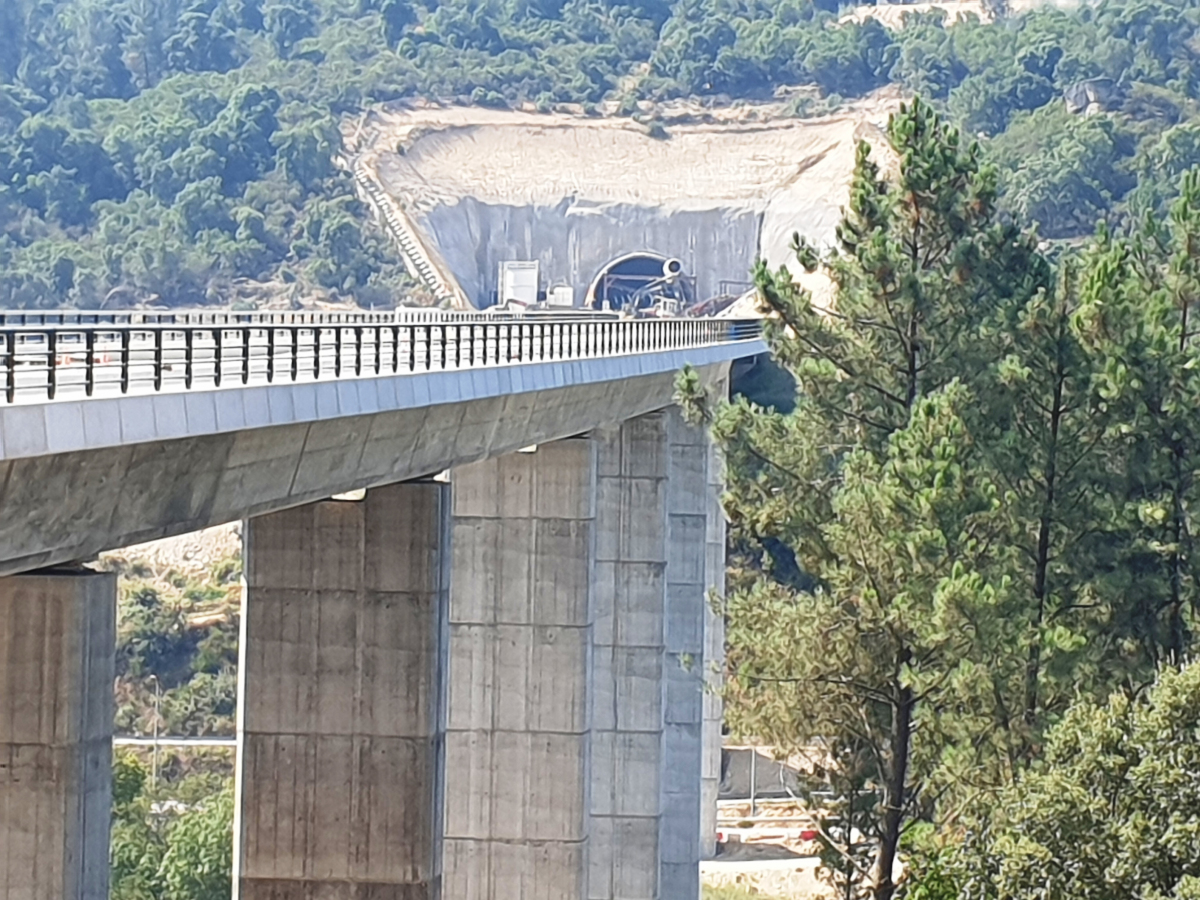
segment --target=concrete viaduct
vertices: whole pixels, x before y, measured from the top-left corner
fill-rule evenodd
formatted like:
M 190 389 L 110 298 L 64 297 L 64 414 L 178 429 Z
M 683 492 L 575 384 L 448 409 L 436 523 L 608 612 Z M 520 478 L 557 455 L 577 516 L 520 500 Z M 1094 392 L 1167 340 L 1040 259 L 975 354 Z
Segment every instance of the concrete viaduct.
M 723 585 L 725 529 L 717 501 L 722 472 L 702 430 L 690 427 L 672 405 L 674 374 L 689 362 L 713 390 L 725 390 L 731 361 L 764 351 L 756 322 L 712 319 L 630 320 L 606 315 L 400 313 L 0 313 L 0 900 L 106 900 L 108 892 L 116 577 L 80 565 L 101 551 L 239 519 L 246 520 L 233 895 L 248 900 L 691 900 L 699 895 L 698 860 L 713 847 L 720 744 L 720 703 L 704 689 L 722 655 L 722 628 L 705 599 Z M 365 487 L 361 500 L 329 499 Z

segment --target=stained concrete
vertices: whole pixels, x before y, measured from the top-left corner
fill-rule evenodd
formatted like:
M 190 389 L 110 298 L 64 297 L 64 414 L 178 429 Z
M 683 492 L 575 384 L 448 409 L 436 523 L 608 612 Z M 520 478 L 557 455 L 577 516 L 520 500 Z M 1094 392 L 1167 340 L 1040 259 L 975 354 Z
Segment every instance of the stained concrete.
M 664 770 L 664 695 L 668 480 L 667 414 L 660 411 L 594 433 L 598 452 L 593 673 L 595 692 L 592 744 L 592 788 L 588 900 L 660 900 L 660 863 Z
M 109 837 L 111 800 L 113 697 L 116 591 L 116 576 L 84 570 L 59 570 L 0 579 L 0 900 L 107 900 L 109 884 Z
M 125 398 L 149 403 L 128 415 L 154 414 L 154 401 L 187 401 L 197 411 L 185 436 L 0 460 L 0 576 L 54 563 L 90 558 L 99 552 L 311 502 L 341 492 L 433 474 L 446 468 L 580 433 L 670 405 L 676 371 L 688 357 L 699 363 L 709 358 L 700 352 L 619 357 L 550 365 L 538 377 L 548 386 L 534 390 L 533 364 L 505 374 L 495 394 L 481 382 L 480 396 L 434 402 L 427 394 L 413 400 L 411 383 L 403 407 L 397 394 L 385 403 L 380 384 L 366 402 L 365 378 L 351 384 L 353 396 L 338 396 L 343 384 L 302 385 L 319 389 L 311 419 L 281 424 L 255 418 L 247 422 L 239 389 L 217 392 L 243 408 L 243 416 L 219 431 L 211 396 L 171 395 Z M 719 379 L 727 367 L 718 354 L 699 371 L 710 380 Z M 254 388 L 269 401 L 290 391 L 282 386 Z M 283 417 L 300 415 L 299 406 L 269 402 Z M 14 432 L 3 419 L 0 432 L 7 442 Z M 731 358 L 746 348 L 715 348 Z M 100 400 L 84 403 L 85 411 L 99 412 Z
M 662 824 L 660 835 L 660 889 L 662 898 L 698 898 L 702 814 L 703 718 L 706 663 L 707 554 L 709 445 L 703 429 L 686 424 L 677 406 L 666 411 L 668 454 L 667 548 L 664 689 L 664 777 L 661 784 Z
M 589 285 L 607 263 L 631 251 L 650 251 L 682 260 L 684 272 L 696 278 L 696 294 L 699 299 L 745 290 L 758 253 L 762 212 L 745 208 L 681 210 L 616 203 L 591 203 L 574 197 L 551 206 L 514 205 L 490 203 L 468 196 L 432 209 L 420 217 L 423 230 L 431 236 L 468 297 L 479 307 L 491 305 L 497 285 L 499 263 L 506 260 L 538 260 L 543 290 L 560 283 L 572 286 L 577 303 L 582 304 Z M 722 290 L 722 279 L 732 280 Z
M 516 453 L 452 470 L 453 499 L 449 703 L 446 742 L 447 767 L 444 869 L 445 896 L 459 900 L 581 900 L 585 895 L 589 826 L 592 619 L 590 579 L 594 556 L 595 447 L 587 438 L 538 445 L 536 452 Z
M 705 558 L 705 584 L 707 599 L 704 610 L 704 675 L 706 683 L 702 709 L 702 750 L 700 852 L 701 859 L 712 859 L 717 848 L 717 803 L 720 790 L 723 737 L 723 705 L 722 696 L 725 655 L 725 621 L 712 601 L 725 597 L 727 531 L 721 498 L 724 487 L 724 464 L 715 444 L 709 441 L 708 447 L 706 499 L 707 519 Z M 715 385 L 712 394 L 727 396 L 729 389 L 728 380 Z
M 246 592 L 242 618 L 235 878 L 241 900 L 436 900 L 441 894 L 441 824 L 443 771 L 446 579 L 444 568 L 448 488 L 428 481 L 371 489 L 363 501 L 325 501 L 252 519 L 246 525 Z

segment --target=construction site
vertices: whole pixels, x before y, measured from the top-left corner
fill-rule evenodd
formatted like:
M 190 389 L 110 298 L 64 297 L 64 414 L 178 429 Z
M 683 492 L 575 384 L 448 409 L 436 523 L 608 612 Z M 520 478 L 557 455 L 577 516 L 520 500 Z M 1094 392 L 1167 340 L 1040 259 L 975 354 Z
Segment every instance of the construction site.
M 801 119 L 786 115 L 783 102 L 706 107 L 684 103 L 653 108 L 653 124 L 642 118 L 412 104 L 376 109 L 344 124 L 344 141 L 359 190 L 399 249 L 411 275 L 437 305 L 466 309 L 545 306 L 647 313 L 715 314 L 734 306 L 749 291 L 752 267 L 761 258 L 773 268 L 791 263 L 790 245 L 795 232 L 819 247 L 830 246 L 846 199 L 858 142 L 878 144 L 898 98 L 885 91 L 824 117 Z

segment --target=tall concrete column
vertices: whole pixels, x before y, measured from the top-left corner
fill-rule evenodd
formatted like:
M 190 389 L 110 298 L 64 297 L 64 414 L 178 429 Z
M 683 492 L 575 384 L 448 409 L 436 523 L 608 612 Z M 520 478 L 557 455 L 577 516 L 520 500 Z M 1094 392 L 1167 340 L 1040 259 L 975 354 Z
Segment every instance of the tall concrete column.
M 579 900 L 584 897 L 589 829 L 591 586 L 595 477 L 594 442 L 581 439 L 544 444 L 531 453 L 517 453 L 456 469 L 451 474 L 453 498 L 449 708 L 448 712 L 444 878 L 446 898 L 463 900 Z
M 664 693 L 664 713 L 661 854 L 661 897 L 666 898 L 696 898 L 700 894 L 699 867 L 701 845 L 704 693 L 706 668 L 707 562 L 709 509 L 708 442 L 704 429 L 687 425 L 676 406 L 667 411 L 668 459 L 667 543 Z
M 705 605 L 705 632 L 704 651 L 706 688 L 703 700 L 701 810 L 700 853 L 702 859 L 712 858 L 716 851 L 718 797 L 721 783 L 723 736 L 723 703 L 721 695 L 725 658 L 725 625 L 723 616 L 715 614 L 711 602 Z M 724 488 L 724 466 L 715 445 L 708 441 L 707 528 L 705 570 L 706 594 L 723 598 L 725 591 L 726 543 L 726 522 L 720 498 Z M 727 391 L 727 382 L 721 387 Z
M 368 491 L 363 501 L 325 501 L 252 519 L 246 529 L 246 588 L 242 621 L 241 697 L 239 707 L 238 812 L 235 824 L 235 889 L 242 900 L 426 900 L 441 896 L 440 849 L 444 690 L 446 486 L 432 482 L 394 485 Z
M 589 900 L 660 900 L 661 836 L 663 823 L 664 739 L 664 623 L 666 600 L 668 475 L 667 413 L 656 412 L 595 433 L 598 453 L 593 674 L 595 686 L 592 775 L 592 828 Z
M 84 570 L 50 570 L 40 573 L 0 578 L 0 900 L 108 900 L 116 589 L 116 576 Z

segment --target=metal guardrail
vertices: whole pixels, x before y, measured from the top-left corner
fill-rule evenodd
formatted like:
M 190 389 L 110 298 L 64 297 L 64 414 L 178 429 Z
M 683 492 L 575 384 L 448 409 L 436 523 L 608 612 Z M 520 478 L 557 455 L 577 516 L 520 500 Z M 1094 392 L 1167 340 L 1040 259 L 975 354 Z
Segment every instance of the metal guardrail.
M 522 363 L 573 360 L 701 347 L 758 339 L 761 330 L 758 320 L 702 319 L 628 319 L 589 313 L 530 314 L 456 313 L 417 310 L 397 313 L 215 313 L 211 312 L 43 313 L 0 313 L 0 402 L 13 403 L 262 384 L 309 382 L 342 378 L 500 366 Z

